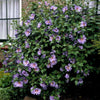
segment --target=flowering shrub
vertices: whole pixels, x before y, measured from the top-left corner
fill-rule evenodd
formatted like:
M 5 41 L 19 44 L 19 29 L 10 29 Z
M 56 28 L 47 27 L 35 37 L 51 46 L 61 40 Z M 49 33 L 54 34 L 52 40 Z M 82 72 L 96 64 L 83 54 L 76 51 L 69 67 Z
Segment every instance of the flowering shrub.
M 93 10 L 88 8 L 88 6 L 84 6 L 79 3 L 80 4 L 56 5 L 52 5 L 47 2 L 44 4 L 39 3 L 38 6 L 43 5 L 43 7 L 41 8 L 37 8 L 36 10 L 32 11 L 27 20 L 20 25 L 17 26 L 15 34 L 16 38 L 12 40 L 10 38 L 11 46 L 9 46 L 9 51 L 7 52 L 6 59 L 3 63 L 6 67 L 9 66 L 13 66 L 8 68 L 12 70 L 13 76 L 12 83 L 15 88 L 21 88 L 28 87 L 29 90 L 30 88 L 30 93 L 33 95 L 40 95 L 45 100 L 47 97 L 51 100 L 59 100 L 60 96 L 60 94 L 64 92 L 67 88 L 68 84 L 72 81 L 77 85 L 81 85 L 83 82 L 84 77 L 88 76 L 89 74 L 93 69 L 88 59 L 89 54 L 94 53 L 92 52 L 96 50 L 91 48 L 92 44 L 91 40 L 96 38 L 96 27 L 94 14 L 91 11 Z

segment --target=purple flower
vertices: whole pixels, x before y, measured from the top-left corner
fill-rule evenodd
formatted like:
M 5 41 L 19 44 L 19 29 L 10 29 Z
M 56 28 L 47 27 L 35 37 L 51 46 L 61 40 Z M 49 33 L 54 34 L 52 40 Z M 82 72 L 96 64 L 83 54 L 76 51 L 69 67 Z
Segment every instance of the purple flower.
M 68 11 L 68 7 L 66 6 L 63 8 L 62 9 L 62 10 L 64 14 L 67 9 Z
M 76 6 L 75 4 L 75 8 L 76 12 L 80 12 L 82 8 L 80 6 Z
M 69 64 L 65 66 L 66 71 L 68 72 L 72 70 L 72 68 L 70 64 Z
M 15 32 L 15 36 L 18 34 L 18 30 L 16 28 Z
M 75 62 L 75 58 L 72 58 L 74 59 L 69 58 L 70 63 L 74 64 Z
M 83 37 L 79 39 L 78 38 L 78 43 L 83 44 L 86 42 L 86 36 L 84 34 Z
M 38 60 L 40 58 L 38 56 L 34 56 L 33 58 L 34 60 Z
M 55 87 L 56 83 L 55 81 L 52 81 L 50 84 L 51 87 Z
M 27 37 L 31 34 L 31 30 L 29 29 L 28 28 L 25 32 L 25 34 Z
M 37 53 L 39 55 L 41 55 L 41 49 L 39 49 Z
M 45 83 L 41 83 L 40 86 L 45 90 L 47 90 L 47 85 Z
M 35 71 L 38 72 L 39 72 L 39 67 L 34 68 Z
M 17 73 L 18 74 L 14 74 L 13 77 L 14 79 L 19 77 L 19 74 Z
M 79 74 L 80 72 L 78 69 L 76 73 Z
M 30 75 L 24 70 L 23 69 L 22 74 L 27 77 L 28 76 Z
M 21 81 L 17 82 L 19 81 L 17 81 L 13 83 L 14 87 L 23 87 L 23 82 Z
M 45 5 L 48 6 L 49 6 L 49 4 L 46 0 L 45 2 Z
M 54 96 L 50 96 L 49 99 L 50 100 L 56 100 Z
M 56 56 L 55 55 L 51 55 L 51 56 L 49 59 L 51 63 L 53 61 L 56 60 Z
M 81 49 L 83 49 L 83 46 L 77 46 Z
M 65 15 L 66 20 L 69 16 L 67 15 Z
M 61 36 L 56 36 L 57 43 L 58 42 L 60 42 L 61 38 Z
M 41 93 L 41 89 L 37 88 L 33 89 L 35 88 L 31 87 L 31 94 L 36 95 L 40 95 Z
M 29 15 L 30 20 L 34 20 L 35 14 L 32 13 L 30 17 Z
M 69 78 L 69 74 L 66 74 L 65 77 L 67 80 Z
M 30 20 L 27 20 L 25 23 L 26 27 L 27 26 L 30 24 Z
M 59 85 L 57 84 L 55 84 L 55 88 L 58 89 L 59 87 Z
M 29 61 L 27 60 L 23 60 L 23 62 L 24 66 L 28 66 L 29 65 Z
M 54 35 L 50 35 L 52 36 L 49 36 L 49 41 L 53 41 L 54 37 Z
M 45 58 L 46 56 L 46 54 L 44 54 L 40 57 Z
M 55 52 L 57 51 L 53 50 L 49 53 L 52 54 L 57 53 Z
M 3 63 L 3 65 L 7 66 L 7 61 L 4 60 Z
M 30 66 L 32 68 L 36 68 L 37 67 L 37 63 L 35 62 L 33 63 L 31 63 Z
M 78 84 L 82 84 L 83 83 L 83 79 L 81 77 L 78 82 Z
M 68 52 L 66 51 L 62 53 L 64 54 L 62 55 L 65 55 L 67 57 L 68 56 Z
M 37 26 L 37 28 L 40 28 L 42 24 L 39 22 Z
M 52 25 L 52 24 L 51 20 L 46 20 L 45 23 L 47 25 Z
M 26 40 L 25 42 L 25 48 L 29 48 L 30 46 L 28 42 Z
M 18 59 L 18 60 L 15 62 L 19 64 L 20 63 L 22 62 Z
M 21 48 L 17 48 L 16 51 L 18 53 L 22 52 Z
M 31 68 L 29 66 L 28 71 L 29 72 L 31 72 Z
M 47 63 L 47 68 L 50 68 L 51 66 L 50 62 L 48 65 Z
M 63 72 L 64 71 L 63 68 L 60 68 L 60 71 Z
M 29 83 L 28 82 L 28 81 L 25 77 L 23 80 L 24 85 L 25 84 Z
M 57 29 L 56 27 L 54 30 L 53 28 L 53 32 L 58 33 L 59 31 L 58 27 Z
M 55 11 L 57 8 L 56 6 L 51 6 L 50 9 Z
M 83 27 L 87 26 L 87 22 L 81 21 L 80 27 L 85 28 Z
M 22 69 L 18 68 L 18 72 L 21 73 Z
M 56 59 L 52 61 L 51 62 L 51 67 L 54 67 L 52 66 L 57 64 L 57 60 Z

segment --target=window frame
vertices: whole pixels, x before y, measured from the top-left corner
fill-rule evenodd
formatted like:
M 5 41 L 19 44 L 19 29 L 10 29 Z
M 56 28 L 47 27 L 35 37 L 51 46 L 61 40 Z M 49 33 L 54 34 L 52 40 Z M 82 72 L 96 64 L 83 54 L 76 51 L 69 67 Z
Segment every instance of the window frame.
M 0 18 L 0 20 L 5 20 L 6 22 L 6 28 L 7 32 L 6 33 L 7 35 L 7 39 L 0 39 L 0 43 L 7 41 L 8 41 L 8 26 L 9 28 L 8 21 L 11 20 L 19 20 L 21 23 L 22 10 L 22 0 L 19 0 L 19 2 L 20 12 L 19 10 L 20 17 L 16 18 L 8 18 L 7 13 L 8 15 L 7 9 L 8 5 L 7 4 L 7 0 L 6 1 L 6 18 Z

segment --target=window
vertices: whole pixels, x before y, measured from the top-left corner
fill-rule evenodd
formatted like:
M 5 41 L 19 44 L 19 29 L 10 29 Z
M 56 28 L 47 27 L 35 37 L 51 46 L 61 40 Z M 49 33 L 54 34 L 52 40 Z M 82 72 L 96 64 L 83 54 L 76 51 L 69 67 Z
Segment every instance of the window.
M 0 0 L 0 41 L 3 41 L 8 39 L 8 34 L 10 37 L 14 37 L 14 31 L 12 27 L 11 23 L 16 20 L 16 21 L 20 21 L 20 0 Z

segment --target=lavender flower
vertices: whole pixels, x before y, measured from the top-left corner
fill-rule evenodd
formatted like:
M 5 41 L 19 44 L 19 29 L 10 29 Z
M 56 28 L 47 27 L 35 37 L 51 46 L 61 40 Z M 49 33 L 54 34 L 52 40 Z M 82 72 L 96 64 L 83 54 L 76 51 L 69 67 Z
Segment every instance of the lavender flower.
M 50 9 L 55 11 L 57 8 L 56 6 L 51 6 Z
M 86 41 L 86 36 L 84 34 L 83 37 L 79 39 L 78 38 L 78 42 L 81 44 L 84 44 Z
M 23 60 L 23 62 L 24 66 L 28 66 L 29 65 L 29 61 L 27 60 Z
M 64 14 L 67 9 L 68 11 L 68 7 L 66 5 L 62 10 Z
M 49 41 L 53 41 L 54 37 L 54 35 L 50 35 L 52 36 L 49 36 Z
M 18 59 L 18 60 L 15 62 L 19 64 L 20 63 L 22 62 Z
M 65 15 L 66 20 L 69 16 L 67 15 Z
M 50 100 L 56 100 L 54 96 L 50 96 L 49 99 Z
M 27 26 L 30 24 L 30 20 L 27 20 L 25 23 L 26 27 Z
M 81 21 L 80 27 L 85 28 L 83 27 L 87 26 L 87 22 Z
M 76 12 L 79 12 L 83 9 L 79 6 L 76 6 L 75 4 L 75 8 Z
M 57 60 L 56 59 L 52 61 L 51 62 L 51 68 L 54 67 L 52 66 L 57 64 Z
M 21 48 L 17 48 L 16 51 L 18 53 L 22 52 Z
M 45 23 L 47 25 L 52 25 L 52 24 L 51 20 L 46 20 Z
M 64 54 L 62 55 L 65 55 L 67 57 L 68 56 L 68 52 L 66 51 L 62 53 Z
M 60 71 L 63 72 L 64 71 L 63 68 L 60 68 Z
M 47 63 L 47 68 L 50 68 L 51 66 L 50 62 L 48 65 Z
M 45 5 L 48 6 L 49 6 L 49 4 L 46 0 L 45 2 Z
M 40 86 L 45 90 L 47 90 L 47 85 L 45 83 L 41 83 Z
M 23 69 L 22 74 L 27 77 L 28 76 L 30 75 L 24 70 Z
M 50 84 L 51 87 L 55 87 L 56 83 L 55 81 L 52 81 Z
M 69 58 L 70 63 L 74 64 L 75 62 L 75 58 L 72 58 L 74 59 Z
M 19 81 L 17 81 L 13 83 L 14 87 L 21 87 L 19 88 L 23 87 L 23 82 L 21 81 L 17 82 Z
M 59 31 L 59 29 L 58 28 L 55 28 L 54 27 L 53 32 L 58 33 Z
M 65 66 L 66 71 L 68 72 L 72 70 L 72 68 L 70 64 L 69 64 Z
M 69 78 L 69 74 L 66 74 L 65 77 L 67 80 Z
M 29 66 L 28 71 L 29 72 L 31 72 L 31 68 Z
M 46 54 L 44 54 L 40 57 L 45 58 L 46 56 Z
M 24 78 L 23 81 L 24 84 L 27 84 L 28 82 L 28 80 Z
M 41 93 L 41 89 L 37 88 L 33 89 L 32 87 L 31 89 L 31 93 L 35 95 L 40 95 Z
M 56 56 L 55 55 L 51 55 L 51 56 L 49 59 L 51 63 L 53 61 L 56 60 Z
M 77 46 L 81 49 L 83 49 L 83 46 Z
M 37 26 L 37 28 L 40 28 L 42 24 L 39 22 Z
M 25 32 L 25 34 L 27 37 L 31 34 L 31 30 L 29 29 L 28 28 Z
M 3 65 L 7 66 L 7 61 L 4 60 L 3 63 Z
M 32 13 L 30 17 L 29 15 L 30 20 L 34 20 L 35 16 L 36 15 Z
M 61 36 L 56 36 L 57 43 L 58 42 L 60 42 L 61 38 Z
M 35 71 L 38 72 L 39 72 L 39 67 L 34 68 Z
M 37 53 L 39 55 L 41 55 L 41 49 L 39 49 Z
M 33 58 L 34 60 L 38 60 L 40 58 L 38 56 L 34 56 Z
M 78 82 L 78 84 L 82 84 L 83 83 L 83 79 L 81 77 Z
M 13 75 L 13 79 L 20 77 L 19 76 L 18 72 L 17 74 L 15 74 Z
M 35 62 L 33 63 L 31 63 L 30 66 L 32 68 L 36 68 L 37 67 L 37 63 Z
M 25 48 L 29 48 L 30 46 L 28 42 L 26 40 L 25 42 Z

